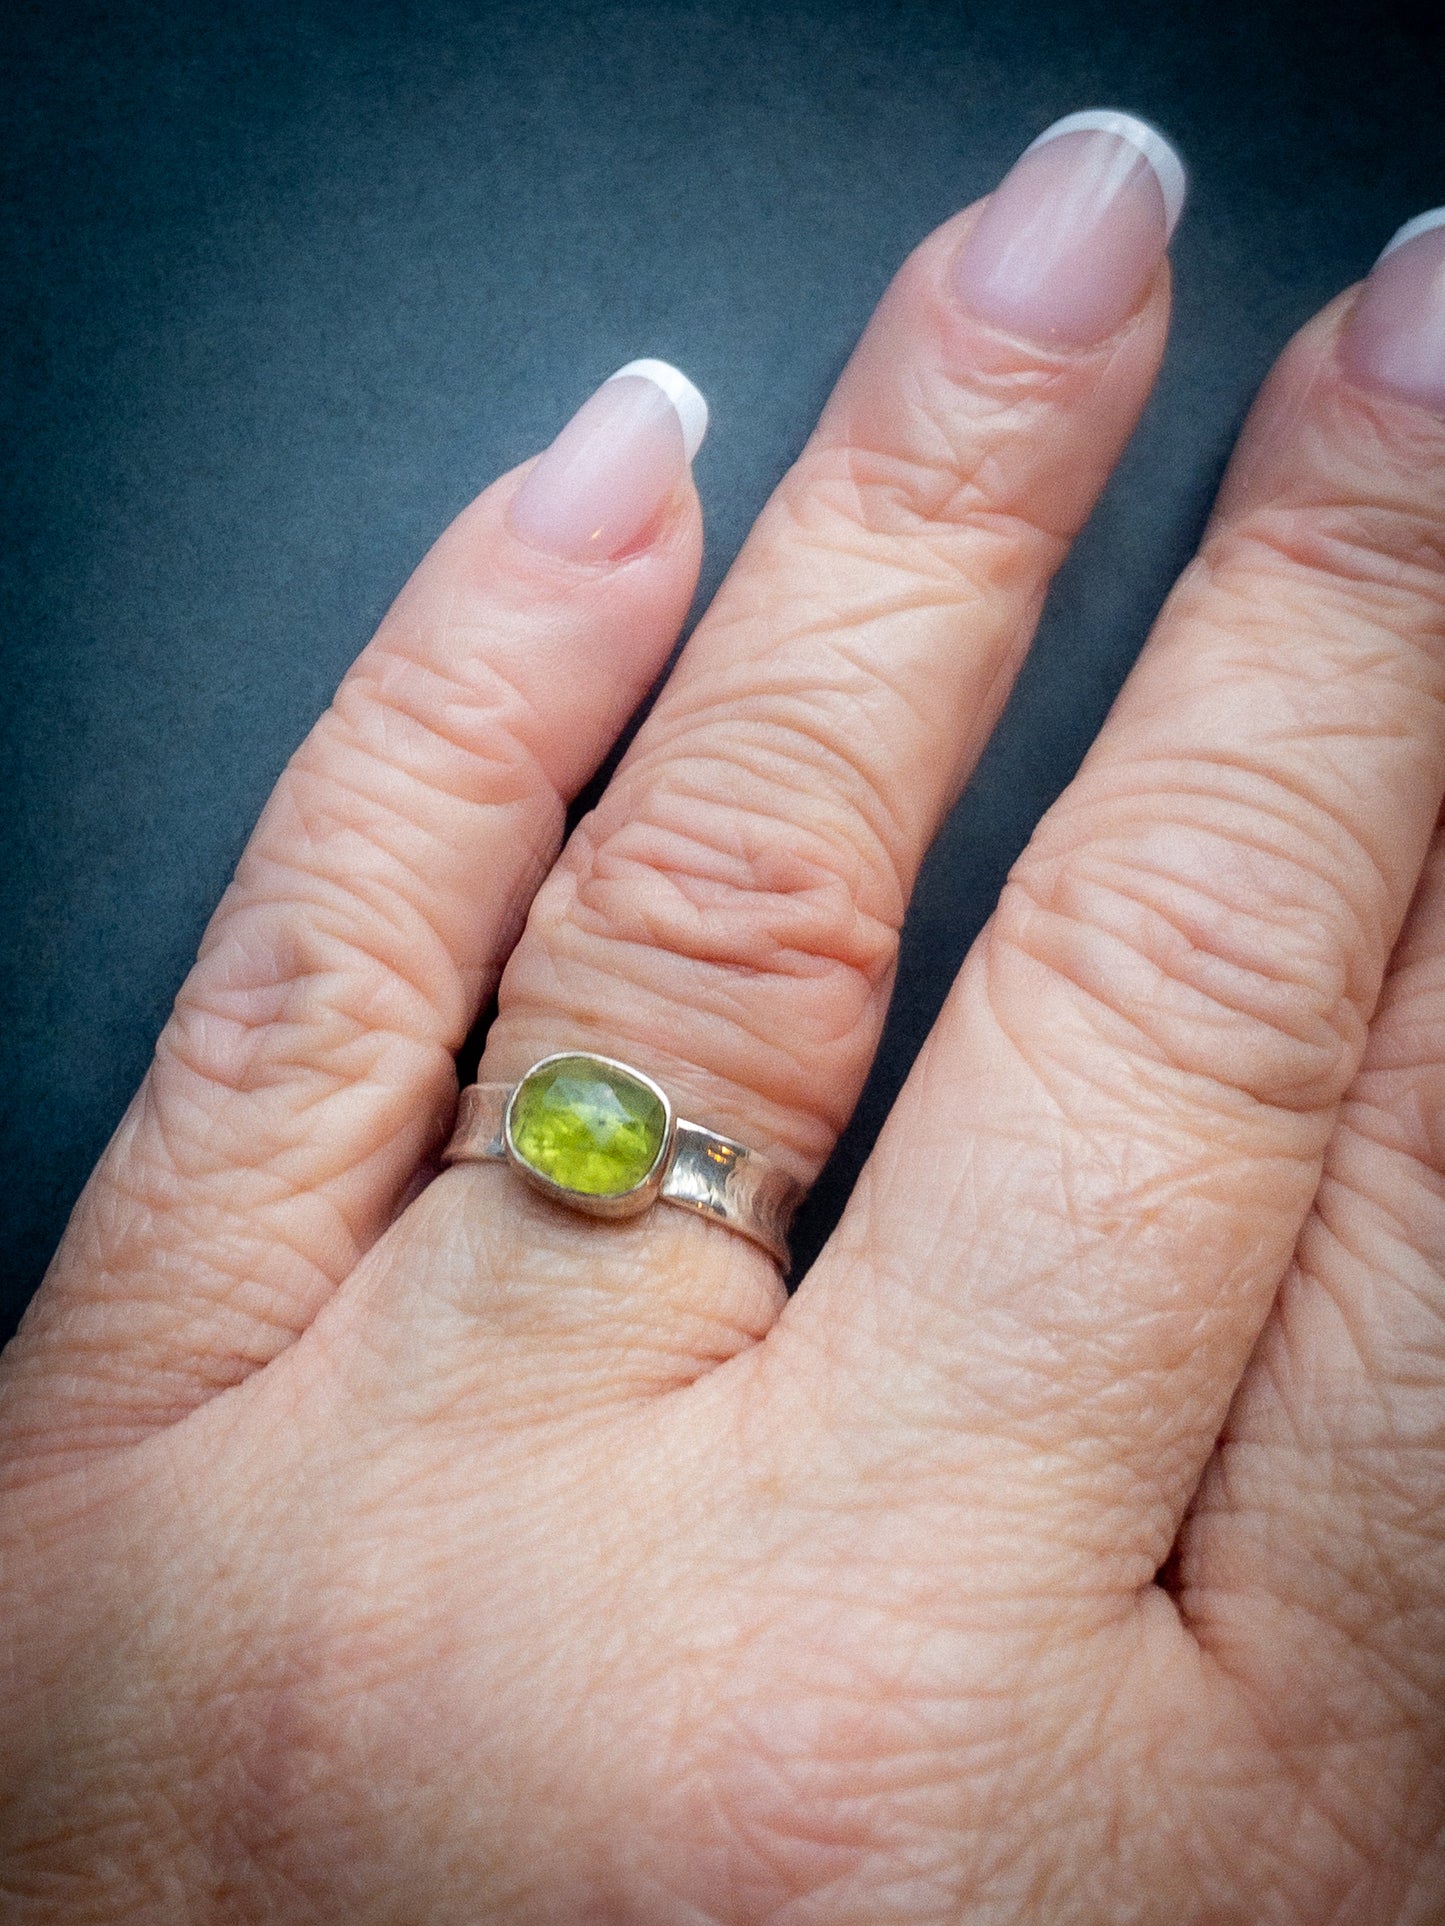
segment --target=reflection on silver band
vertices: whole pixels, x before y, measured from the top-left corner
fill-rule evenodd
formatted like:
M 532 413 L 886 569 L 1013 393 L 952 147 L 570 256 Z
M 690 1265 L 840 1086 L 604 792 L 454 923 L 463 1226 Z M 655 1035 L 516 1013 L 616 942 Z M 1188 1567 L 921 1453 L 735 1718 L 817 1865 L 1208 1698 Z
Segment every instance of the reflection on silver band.
M 671 1151 L 661 1177 L 658 1199 L 698 1213 L 762 1246 L 786 1272 L 789 1266 L 787 1239 L 790 1222 L 804 1193 L 800 1184 L 766 1157 L 699 1125 L 680 1118 L 675 1121 Z M 442 1162 L 483 1161 L 509 1162 L 505 1133 L 505 1116 L 514 1086 L 497 1083 L 473 1084 L 462 1091 L 454 1132 L 442 1155 Z

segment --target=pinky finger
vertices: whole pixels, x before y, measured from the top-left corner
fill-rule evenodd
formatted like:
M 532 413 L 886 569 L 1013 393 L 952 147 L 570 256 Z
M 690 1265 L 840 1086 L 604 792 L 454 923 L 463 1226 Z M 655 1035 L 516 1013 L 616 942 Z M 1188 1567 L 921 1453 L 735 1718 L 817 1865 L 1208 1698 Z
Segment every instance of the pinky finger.
M 1245 1687 L 1276 1744 L 1313 1776 L 1309 1795 L 1347 1838 L 1372 1841 L 1371 1859 L 1395 1863 L 1381 1875 L 1380 1918 L 1438 1918 L 1405 1902 L 1445 1892 L 1442 1778 L 1445 1773 L 1445 1097 L 1445 839 L 1438 837 L 1384 990 L 1364 1063 L 1343 1106 L 1314 1208 L 1179 1544 L 1176 1573 L 1181 1607 L 1198 1637 Z

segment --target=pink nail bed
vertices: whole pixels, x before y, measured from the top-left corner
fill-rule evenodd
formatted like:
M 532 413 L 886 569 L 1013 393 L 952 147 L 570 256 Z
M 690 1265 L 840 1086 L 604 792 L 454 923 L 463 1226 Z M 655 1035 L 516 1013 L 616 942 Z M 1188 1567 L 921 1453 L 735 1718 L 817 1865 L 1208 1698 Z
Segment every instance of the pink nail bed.
M 1397 232 L 1376 262 L 1361 291 L 1340 339 L 1340 358 L 1347 371 L 1359 382 L 1433 409 L 1445 409 L 1445 210 L 1443 206 L 1413 219 Z
M 1139 307 L 1183 207 L 1187 176 L 1176 152 L 1157 130 L 1130 115 L 1092 109 L 1054 122 L 1024 153 L 988 200 L 954 268 L 954 290 L 972 313 L 1043 344 L 1087 347 L 1109 336 Z
M 707 427 L 707 404 L 699 391 L 676 369 L 661 361 L 644 360 L 628 363 L 592 394 L 533 465 L 510 504 L 508 517 L 514 532 L 534 548 L 569 560 L 606 560 L 618 556 L 644 535 L 695 455 Z

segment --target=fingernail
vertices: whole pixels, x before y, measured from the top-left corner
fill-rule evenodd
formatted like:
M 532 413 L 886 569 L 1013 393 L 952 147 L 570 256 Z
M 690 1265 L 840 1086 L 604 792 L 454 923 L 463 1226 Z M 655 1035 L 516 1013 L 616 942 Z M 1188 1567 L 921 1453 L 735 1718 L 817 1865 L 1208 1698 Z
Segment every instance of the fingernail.
M 509 506 L 510 526 L 525 542 L 550 554 L 573 560 L 607 560 L 625 551 L 644 534 L 697 452 L 706 430 L 708 411 L 703 395 L 679 370 L 662 361 L 647 359 L 627 363 L 597 389 L 534 464 Z
M 1358 381 L 1431 408 L 1445 408 L 1445 210 L 1442 206 L 1408 221 L 1393 237 L 1376 262 L 1347 321 L 1340 343 L 1341 361 Z
M 1083 346 L 1105 339 L 1138 308 L 1183 208 L 1186 172 L 1174 148 L 1150 125 L 1127 114 L 1093 109 L 1057 120 L 1031 144 L 988 200 L 955 266 L 955 289 L 966 306 L 985 319 L 1042 343 Z

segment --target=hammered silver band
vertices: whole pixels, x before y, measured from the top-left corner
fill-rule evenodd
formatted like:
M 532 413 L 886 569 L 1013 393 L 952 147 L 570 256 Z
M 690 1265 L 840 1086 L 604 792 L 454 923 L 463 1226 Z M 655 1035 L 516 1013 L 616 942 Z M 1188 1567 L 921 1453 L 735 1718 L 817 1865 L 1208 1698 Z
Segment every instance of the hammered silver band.
M 788 1229 L 804 1193 L 802 1185 L 765 1156 L 688 1120 L 674 1117 L 666 1157 L 643 1208 L 656 1200 L 691 1210 L 757 1243 L 787 1272 L 789 1266 Z M 505 1121 L 516 1085 L 478 1082 L 462 1090 L 454 1132 L 440 1158 L 443 1164 L 471 1161 L 511 1162 L 526 1179 L 536 1180 L 510 1149 Z M 616 1216 L 624 1213 L 574 1194 L 560 1194 L 560 1200 L 599 1216 Z M 559 1197 L 557 1188 L 543 1184 L 549 1195 Z

